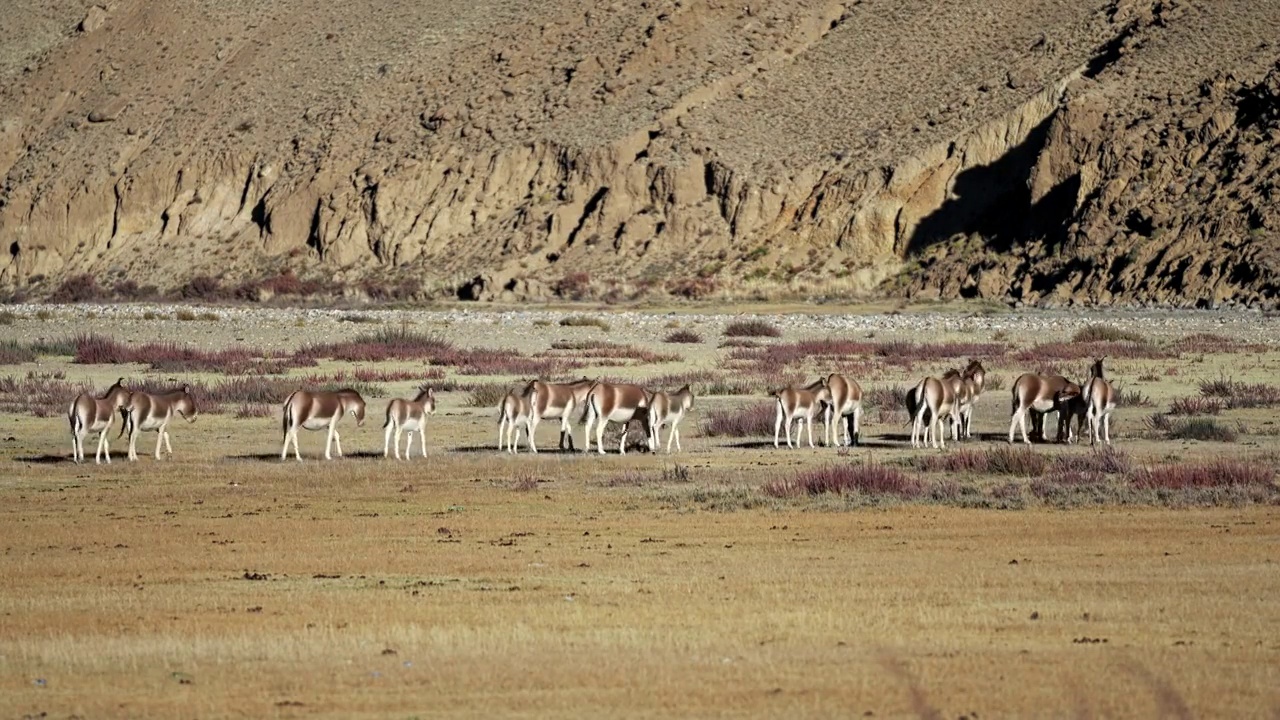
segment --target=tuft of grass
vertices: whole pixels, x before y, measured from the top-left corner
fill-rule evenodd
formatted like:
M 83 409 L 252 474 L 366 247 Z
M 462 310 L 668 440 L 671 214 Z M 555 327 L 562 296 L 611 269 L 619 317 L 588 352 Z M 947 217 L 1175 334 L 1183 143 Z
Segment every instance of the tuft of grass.
M 724 336 L 729 338 L 746 337 L 781 337 L 782 333 L 778 327 L 764 320 L 741 320 L 729 323 L 724 330 Z
M 8 310 L 0 311 L 0 325 L 13 325 L 19 317 L 16 313 Z
M 703 342 L 703 337 L 694 331 L 686 329 L 681 329 L 670 333 L 664 338 L 664 342 L 671 343 L 699 343 Z
M 183 308 L 185 309 L 180 309 L 175 312 L 175 318 L 180 321 L 188 322 L 197 320 L 198 318 L 197 314 L 190 310 Z
M 905 499 L 917 499 L 925 494 L 926 484 L 919 478 L 908 474 L 896 467 L 872 462 L 851 464 L 834 464 L 823 467 L 800 471 L 787 478 L 767 482 L 761 489 L 764 494 L 779 498 L 794 497 L 807 495 L 859 493 L 869 495 L 887 495 Z
M 198 320 L 203 321 L 220 321 L 221 317 L 217 313 L 211 312 L 203 312 L 205 313 L 200 313 L 197 317 Z
M 347 313 L 339 317 L 339 321 L 343 322 L 363 324 L 376 323 L 378 322 L 377 318 L 369 315 L 356 313 Z
M 1135 343 L 1146 344 L 1147 340 L 1144 336 L 1138 333 L 1121 329 L 1113 325 L 1105 324 L 1092 324 L 1082 328 L 1075 333 L 1072 338 L 1072 343 L 1091 343 L 1102 342 L 1125 343 Z
M 763 437 L 772 435 L 775 419 L 775 403 L 763 402 L 736 408 L 711 410 L 704 414 L 702 420 L 702 431 L 705 436 L 712 437 Z
M 601 318 L 583 315 L 570 315 L 560 319 L 558 324 L 563 327 L 595 327 L 608 332 L 611 328 L 610 324 Z

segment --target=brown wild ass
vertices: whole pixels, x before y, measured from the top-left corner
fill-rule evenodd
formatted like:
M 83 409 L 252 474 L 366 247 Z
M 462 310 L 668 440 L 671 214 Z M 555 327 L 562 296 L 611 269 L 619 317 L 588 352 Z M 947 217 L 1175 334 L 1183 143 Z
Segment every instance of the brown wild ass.
M 649 445 L 651 451 L 656 451 L 660 441 L 660 430 L 665 425 L 670 425 L 666 451 L 670 454 L 673 439 L 677 450 L 681 450 L 678 426 L 686 413 L 694 404 L 694 396 L 687 384 L 671 395 L 662 391 L 654 392 L 649 401 Z
M 138 458 L 136 447 L 138 437 L 142 431 L 156 431 L 158 435 L 154 456 L 157 460 L 161 459 L 162 442 L 171 457 L 173 453 L 167 428 L 176 413 L 191 424 L 196 420 L 197 410 L 188 385 L 184 385 L 180 389 L 164 393 L 154 394 L 139 391 L 133 392 L 127 405 L 121 409 L 122 421 L 121 436 L 128 430 L 129 438 L 128 459 L 135 462 Z
M 1117 394 L 1113 385 L 1104 378 L 1103 358 L 1099 358 L 1094 361 L 1084 392 L 1084 399 L 1087 405 L 1086 418 L 1091 437 L 1092 446 L 1102 437 L 1107 445 L 1111 445 L 1109 433 L 1110 417 L 1116 406 Z
M 650 426 L 648 414 L 649 402 L 649 394 L 640 386 L 629 384 L 618 384 L 597 382 L 589 390 L 585 401 L 582 418 L 584 425 L 584 452 L 590 452 L 591 443 L 591 431 L 594 424 L 596 431 L 596 443 L 599 453 L 605 454 L 606 450 L 603 445 L 603 433 L 608 422 L 616 422 L 624 424 L 620 442 L 620 454 L 625 454 L 626 438 L 630 422 L 635 419 L 643 420 L 647 432 Z M 654 442 L 650 437 L 650 447 Z
M 526 390 L 531 387 L 535 390 L 537 400 L 533 407 L 529 430 L 530 434 L 534 433 L 540 421 L 545 418 L 559 418 L 561 422 L 559 448 L 564 451 L 567 442 L 569 450 L 575 450 L 571 432 L 571 420 L 573 412 L 585 402 L 586 396 L 595 382 L 584 377 L 571 383 L 561 384 L 548 383 L 537 379 L 530 382 Z
M 517 453 L 521 423 L 526 429 L 527 442 L 532 453 L 537 453 L 533 431 L 532 420 L 537 399 L 537 391 L 533 384 L 529 384 L 521 393 L 508 392 L 501 401 L 498 434 L 499 450 L 506 450 L 511 453 Z
M 1057 413 L 1058 425 L 1056 439 L 1058 443 L 1074 443 L 1077 435 L 1085 428 L 1087 405 L 1082 388 L 1073 382 L 1068 382 L 1061 390 L 1055 393 L 1053 411 Z M 1033 425 L 1038 423 L 1040 434 L 1043 440 L 1043 414 L 1033 411 Z M 1074 420 L 1075 428 L 1071 428 Z
M 1036 420 L 1043 436 L 1043 415 L 1058 411 L 1059 427 L 1063 427 L 1059 397 L 1072 383 L 1060 375 L 1045 376 L 1034 373 L 1024 373 L 1015 382 L 1011 390 L 1012 414 L 1009 432 L 1009 443 L 1014 443 L 1015 429 L 1020 427 L 1024 444 L 1030 444 L 1027 429 L 1027 414 L 1033 412 L 1041 414 Z M 1069 392 L 1063 397 L 1069 401 Z
M 95 455 L 95 463 L 101 464 L 101 458 L 105 456 L 107 463 L 111 462 L 109 451 L 109 432 L 117 412 L 129 402 L 131 392 L 123 386 L 123 378 L 119 378 L 100 398 L 87 393 L 78 395 L 72 402 L 68 411 L 68 418 L 73 445 L 73 460 L 78 463 L 84 461 L 84 452 L 83 445 L 85 436 L 91 432 L 99 432 L 98 445 Z
M 842 374 L 832 374 L 825 380 L 831 396 L 831 402 L 825 406 L 824 427 L 824 441 L 827 446 L 840 443 L 840 427 L 844 428 L 845 444 L 856 447 L 860 438 L 860 420 L 862 412 L 862 390 L 858 382 L 846 379 Z M 832 428 L 833 419 L 839 423 L 839 427 Z
M 945 415 L 953 430 L 953 438 L 960 422 L 959 407 L 957 400 L 955 387 L 951 381 L 930 376 L 921 380 L 908 394 L 908 403 L 912 404 L 913 396 L 916 411 L 912 426 L 912 447 L 918 447 L 929 444 L 931 434 L 934 448 L 945 448 L 943 417 Z M 926 413 L 929 419 L 926 425 Z
M 967 399 L 960 408 L 960 414 L 962 423 L 963 437 L 972 438 L 972 431 L 971 426 L 974 407 L 985 389 L 985 369 L 979 361 L 971 359 L 961 374 L 962 382 L 965 387 L 965 395 Z
M 413 435 L 416 431 L 420 437 L 421 453 L 424 459 L 427 455 L 425 431 L 428 416 L 434 414 L 436 407 L 436 399 L 432 387 L 422 387 L 412 401 L 394 397 L 387 405 L 384 426 L 384 458 L 388 456 L 391 443 L 394 439 L 394 457 L 400 460 L 400 439 L 402 432 L 407 434 L 404 459 L 410 459 Z
M 342 457 L 339 433 L 336 428 L 340 418 L 349 414 L 356 418 L 357 428 L 363 425 L 365 418 L 365 402 L 356 390 L 343 389 L 336 391 L 319 391 L 297 390 L 287 398 L 282 408 L 282 425 L 284 437 L 281 459 L 286 459 L 290 442 L 292 442 L 297 460 L 301 461 L 298 439 L 299 429 L 316 430 L 327 429 L 325 460 L 331 460 L 331 446 L 336 446 L 338 456 Z
M 776 401 L 775 434 L 774 447 L 779 448 L 779 437 L 784 424 L 786 428 L 786 441 L 789 448 L 800 446 L 799 423 L 807 424 L 809 447 L 814 448 L 812 426 L 815 416 L 825 412 L 824 408 L 832 403 L 832 394 L 825 377 L 819 380 L 803 388 L 798 389 L 791 385 L 772 394 Z M 797 424 L 796 443 L 792 445 L 791 432 L 792 422 Z

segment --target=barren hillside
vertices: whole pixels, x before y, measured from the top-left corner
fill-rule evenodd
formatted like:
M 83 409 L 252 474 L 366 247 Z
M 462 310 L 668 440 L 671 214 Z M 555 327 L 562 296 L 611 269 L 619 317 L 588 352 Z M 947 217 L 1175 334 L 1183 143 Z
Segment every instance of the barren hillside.
M 0 287 L 41 297 L 78 273 L 94 273 L 106 289 L 125 280 L 169 291 L 205 274 L 263 295 L 311 286 L 380 295 L 395 287 L 424 296 L 491 298 L 682 296 L 840 296 L 898 293 L 1043 301 L 1266 302 L 1276 295 L 1280 218 L 1274 195 L 1280 154 L 1280 4 L 1264 0 L 1045 0 L 647 1 L 327 3 L 319 0 L 42 2 L 15 0 L 0 27 L 0 238 Z

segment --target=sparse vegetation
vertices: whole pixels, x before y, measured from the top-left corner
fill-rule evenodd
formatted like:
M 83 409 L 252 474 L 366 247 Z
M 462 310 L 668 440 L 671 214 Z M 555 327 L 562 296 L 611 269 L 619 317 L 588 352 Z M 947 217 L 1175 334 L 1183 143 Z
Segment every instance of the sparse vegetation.
M 583 315 L 570 315 L 559 320 L 559 325 L 563 327 L 594 327 L 608 332 L 611 328 L 610 324 L 602 318 Z
M 775 419 L 775 404 L 766 402 L 732 409 L 717 409 L 706 412 L 703 419 L 702 432 L 707 437 L 772 437 Z
M 665 336 L 664 342 L 671 343 L 681 343 L 690 344 L 703 342 L 703 337 L 694 331 L 686 329 L 680 329 L 672 332 Z
M 724 336 L 729 338 L 750 337 L 781 337 L 782 331 L 771 323 L 761 320 L 740 320 L 729 323 L 724 330 Z
M 1091 324 L 1080 329 L 1072 336 L 1072 343 L 1127 343 L 1146 344 L 1147 340 L 1142 334 L 1122 329 L 1112 325 L 1102 324 Z
M 924 495 L 925 485 L 919 478 L 908 475 L 900 469 L 889 465 L 867 462 L 867 463 L 833 464 L 818 468 L 800 471 L 789 477 L 765 483 L 761 491 L 772 497 L 784 498 L 805 495 L 857 493 L 881 496 L 894 496 L 907 499 L 915 499 Z

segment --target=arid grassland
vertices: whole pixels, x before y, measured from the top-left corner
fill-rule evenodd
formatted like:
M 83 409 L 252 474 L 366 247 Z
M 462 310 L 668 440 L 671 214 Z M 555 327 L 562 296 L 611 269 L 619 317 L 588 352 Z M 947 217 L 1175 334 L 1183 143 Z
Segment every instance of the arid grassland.
M 1280 712 L 1280 446 L 1277 320 L 1256 312 L 1007 312 L 991 306 L 788 308 L 743 314 L 570 309 L 342 312 L 122 306 L 11 306 L 0 317 L 0 700 L 3 717 L 811 716 L 816 717 L 1258 717 Z M 617 453 L 559 453 L 553 420 L 538 428 L 539 455 L 498 453 L 496 402 L 506 390 L 533 376 L 624 378 L 671 391 L 688 381 L 698 395 L 678 454 Z M 1008 447 L 1009 389 L 1020 372 L 1058 370 L 1079 383 L 1090 359 L 1101 355 L 1122 393 L 1110 451 L 1048 443 Z M 112 431 L 113 464 L 72 464 L 65 409 L 77 391 L 102 391 L 120 376 L 135 389 L 190 384 L 202 410 L 196 422 L 171 425 L 174 458 L 153 459 L 155 433 L 143 433 L 134 464 Z M 768 390 L 842 371 L 866 391 L 862 445 L 848 450 L 824 447 L 774 450 Z M 900 391 L 973 357 L 989 370 L 970 441 L 913 451 Z M 356 386 L 370 403 L 366 425 L 340 423 L 345 460 L 320 461 L 324 433 L 302 432 L 303 463 L 280 461 L 280 402 L 301 386 Z M 440 389 L 425 459 L 383 460 L 382 408 L 427 382 Z

